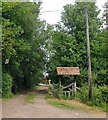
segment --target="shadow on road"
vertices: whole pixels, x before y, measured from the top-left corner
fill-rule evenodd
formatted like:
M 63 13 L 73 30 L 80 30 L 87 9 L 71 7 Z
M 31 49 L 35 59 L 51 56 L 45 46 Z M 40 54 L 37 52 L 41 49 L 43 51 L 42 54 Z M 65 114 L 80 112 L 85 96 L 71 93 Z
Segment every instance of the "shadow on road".
M 40 94 L 47 94 L 48 92 L 48 87 L 40 86 L 39 86 L 37 90 L 37 93 Z

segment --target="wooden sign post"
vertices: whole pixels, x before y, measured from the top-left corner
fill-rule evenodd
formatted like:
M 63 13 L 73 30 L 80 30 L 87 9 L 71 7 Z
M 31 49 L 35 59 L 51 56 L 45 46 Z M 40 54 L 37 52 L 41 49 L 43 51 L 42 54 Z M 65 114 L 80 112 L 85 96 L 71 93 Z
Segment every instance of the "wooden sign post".
M 60 75 L 80 75 L 80 72 L 79 67 L 57 67 L 57 74 Z

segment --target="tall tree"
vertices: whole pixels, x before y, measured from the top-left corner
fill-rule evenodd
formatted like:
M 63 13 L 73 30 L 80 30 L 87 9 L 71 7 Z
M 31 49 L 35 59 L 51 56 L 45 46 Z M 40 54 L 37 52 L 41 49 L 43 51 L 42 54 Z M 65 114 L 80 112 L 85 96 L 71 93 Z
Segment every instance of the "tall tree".
M 67 5 L 64 7 L 64 11 L 62 13 L 61 20 L 62 18 L 61 24 L 57 25 L 56 30 L 53 36 L 53 40 L 52 44 L 54 51 L 55 49 L 54 53 L 51 58 L 50 61 L 53 66 L 53 69 L 52 69 L 52 65 L 50 70 L 54 70 L 58 66 L 79 66 L 80 68 L 81 74 L 77 80 L 79 85 L 88 81 L 87 78 L 87 65 L 88 67 L 87 60 L 86 39 L 86 29 L 85 16 L 84 11 L 85 5 L 83 2 L 81 3 L 76 2 L 75 5 L 70 5 L 72 4 Z M 102 25 L 102 21 L 98 16 L 100 12 L 100 10 L 96 7 L 95 3 L 88 3 L 87 5 L 88 9 L 89 21 L 90 41 L 91 51 L 91 57 L 93 76 L 93 81 L 94 83 L 98 82 L 98 85 L 103 85 L 101 84 L 105 83 L 105 80 L 97 80 L 99 79 L 98 74 L 101 70 L 104 70 L 104 65 L 102 66 L 101 62 L 106 60 L 104 58 L 100 58 L 100 54 L 102 57 L 103 53 L 101 50 L 102 49 L 103 51 L 104 42 L 103 44 L 104 39 L 104 35 L 102 33 L 103 30 Z
M 31 88 L 35 86 L 38 82 L 42 80 L 43 76 L 44 64 L 45 53 L 43 49 L 44 41 L 47 39 L 44 37 L 45 33 L 45 23 L 39 20 L 39 16 L 40 4 L 36 3 L 32 3 L 28 2 L 27 3 L 21 2 L 22 3 L 14 2 L 6 2 L 8 3 L 3 3 L 3 10 L 2 14 L 3 24 L 3 73 L 8 73 L 12 76 L 13 80 L 13 84 L 14 83 L 17 85 L 18 89 L 22 89 Z M 7 64 L 6 65 L 6 60 L 9 59 L 9 63 Z

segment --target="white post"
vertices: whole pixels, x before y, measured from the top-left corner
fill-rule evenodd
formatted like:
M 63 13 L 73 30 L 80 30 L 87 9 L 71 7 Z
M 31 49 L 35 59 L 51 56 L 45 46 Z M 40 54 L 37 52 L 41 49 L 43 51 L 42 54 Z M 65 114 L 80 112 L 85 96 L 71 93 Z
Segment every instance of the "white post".
M 74 84 L 74 90 L 76 94 L 76 80 Z
M 50 86 L 51 83 L 51 80 L 48 81 Z

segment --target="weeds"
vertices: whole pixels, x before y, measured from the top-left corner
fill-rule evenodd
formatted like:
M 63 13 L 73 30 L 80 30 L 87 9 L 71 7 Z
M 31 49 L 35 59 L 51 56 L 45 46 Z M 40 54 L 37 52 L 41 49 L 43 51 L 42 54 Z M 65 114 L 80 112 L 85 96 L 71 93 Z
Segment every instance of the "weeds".
M 25 101 L 28 103 L 34 103 L 34 99 L 36 96 L 36 94 L 29 94 L 31 95 L 27 95 L 25 98 Z
M 46 99 L 48 103 L 56 107 L 62 108 L 75 110 L 80 111 L 91 113 L 100 112 L 100 109 L 96 108 L 98 107 L 89 106 L 83 103 L 82 103 L 78 100 L 65 100 L 61 99 L 61 100 L 53 98 L 48 98 L 48 97 L 47 95 Z

